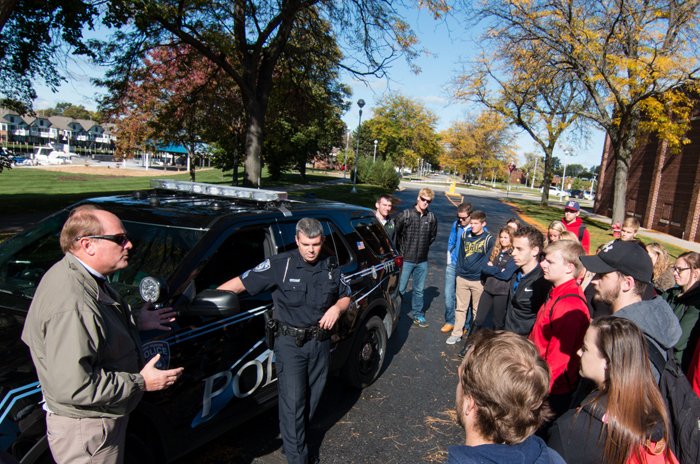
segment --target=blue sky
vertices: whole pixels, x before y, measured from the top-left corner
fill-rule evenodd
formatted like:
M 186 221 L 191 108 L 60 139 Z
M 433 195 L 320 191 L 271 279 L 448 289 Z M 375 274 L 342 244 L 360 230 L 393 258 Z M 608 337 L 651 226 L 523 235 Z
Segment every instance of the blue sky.
M 469 60 L 478 50 L 478 30 L 470 30 L 453 18 L 442 21 L 435 21 L 427 10 L 410 9 L 405 12 L 405 17 L 421 41 L 420 47 L 427 50 L 428 54 L 421 57 L 415 62 L 423 71 L 415 75 L 402 57 L 392 63 L 388 79 L 370 79 L 364 83 L 347 74 L 341 78 L 352 88 L 353 107 L 343 118 L 346 124 L 354 130 L 358 123 L 358 106 L 354 103 L 362 97 L 367 104 L 363 109 L 363 120 L 371 118 L 376 101 L 388 92 L 397 91 L 408 97 L 419 100 L 439 118 L 437 130 L 447 129 L 453 122 L 464 118 L 466 114 L 479 112 L 480 108 L 470 104 L 451 102 L 445 87 L 460 68 L 460 60 Z M 96 106 L 95 96 L 102 91 L 91 85 L 88 79 L 102 75 L 103 70 L 80 61 L 69 64 L 71 75 L 68 82 L 62 85 L 56 94 L 43 87 L 38 88 L 38 98 L 35 102 L 35 109 L 54 107 L 57 102 L 66 101 L 94 110 Z M 580 164 L 586 167 L 600 164 L 604 140 L 604 133 L 594 128 L 586 146 L 562 139 L 554 154 L 564 161 L 564 148 L 577 155 L 568 157 L 568 164 Z M 528 135 L 520 132 L 517 142 L 516 152 L 522 154 L 528 152 L 542 153 Z

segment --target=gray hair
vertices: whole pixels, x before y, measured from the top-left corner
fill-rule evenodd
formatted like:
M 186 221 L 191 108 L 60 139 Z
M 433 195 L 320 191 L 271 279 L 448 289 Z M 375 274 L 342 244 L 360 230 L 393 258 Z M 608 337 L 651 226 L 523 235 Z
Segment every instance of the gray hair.
M 303 218 L 297 222 L 296 229 L 296 234 L 298 238 L 299 233 L 303 233 L 306 237 L 313 238 L 322 235 L 323 231 L 321 223 L 317 219 L 311 218 Z

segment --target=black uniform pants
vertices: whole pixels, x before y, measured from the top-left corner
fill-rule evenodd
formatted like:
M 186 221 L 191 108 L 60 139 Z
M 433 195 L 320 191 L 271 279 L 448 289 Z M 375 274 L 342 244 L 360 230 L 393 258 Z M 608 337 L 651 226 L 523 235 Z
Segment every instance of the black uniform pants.
M 313 416 L 320 400 L 326 382 L 330 357 L 330 340 L 320 342 L 315 339 L 308 341 L 301 347 L 296 346 L 295 340 L 292 336 L 279 335 L 275 342 L 275 366 L 278 379 L 279 411 L 279 421 L 284 450 L 289 464 L 307 464 L 308 456 L 308 447 L 306 441 L 306 426 Z

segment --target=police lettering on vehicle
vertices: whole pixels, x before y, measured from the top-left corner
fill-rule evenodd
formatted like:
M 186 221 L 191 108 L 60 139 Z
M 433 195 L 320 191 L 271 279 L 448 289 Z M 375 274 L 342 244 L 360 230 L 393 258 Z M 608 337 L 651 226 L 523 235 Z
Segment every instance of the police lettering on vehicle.
M 234 398 L 242 399 L 251 395 L 259 389 L 277 381 L 273 376 L 274 352 L 266 348 L 261 354 L 242 365 L 239 365 L 257 348 L 263 346 L 264 339 L 260 339 L 252 349 L 231 366 L 230 370 L 222 371 L 204 379 L 205 384 L 203 393 L 202 408 L 192 421 L 191 426 L 193 428 L 213 418 Z M 246 391 L 240 391 L 240 383 L 250 384 L 253 379 L 252 386 Z M 246 378 L 247 382 L 241 382 L 241 378 Z

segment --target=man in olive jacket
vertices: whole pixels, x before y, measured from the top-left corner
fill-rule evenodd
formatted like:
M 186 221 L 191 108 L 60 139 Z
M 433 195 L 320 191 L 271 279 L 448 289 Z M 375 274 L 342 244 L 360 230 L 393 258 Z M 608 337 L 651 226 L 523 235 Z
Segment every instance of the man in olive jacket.
M 122 463 L 128 415 L 136 406 L 145 391 L 163 390 L 173 384 L 182 373 L 182 368 L 161 371 L 155 367 L 160 355 L 155 356 L 145 367 L 138 330 L 170 330 L 165 324 L 171 321 L 174 314 L 169 307 L 152 312 L 144 305 L 136 320 L 127 303 L 107 284 L 106 277 L 128 266 L 128 254 L 132 246 L 120 220 L 114 215 L 88 204 L 73 211 L 61 230 L 60 243 L 65 256 L 46 273 L 39 284 L 25 322 L 22 340 L 29 346 L 45 402 L 48 441 L 56 463 Z

